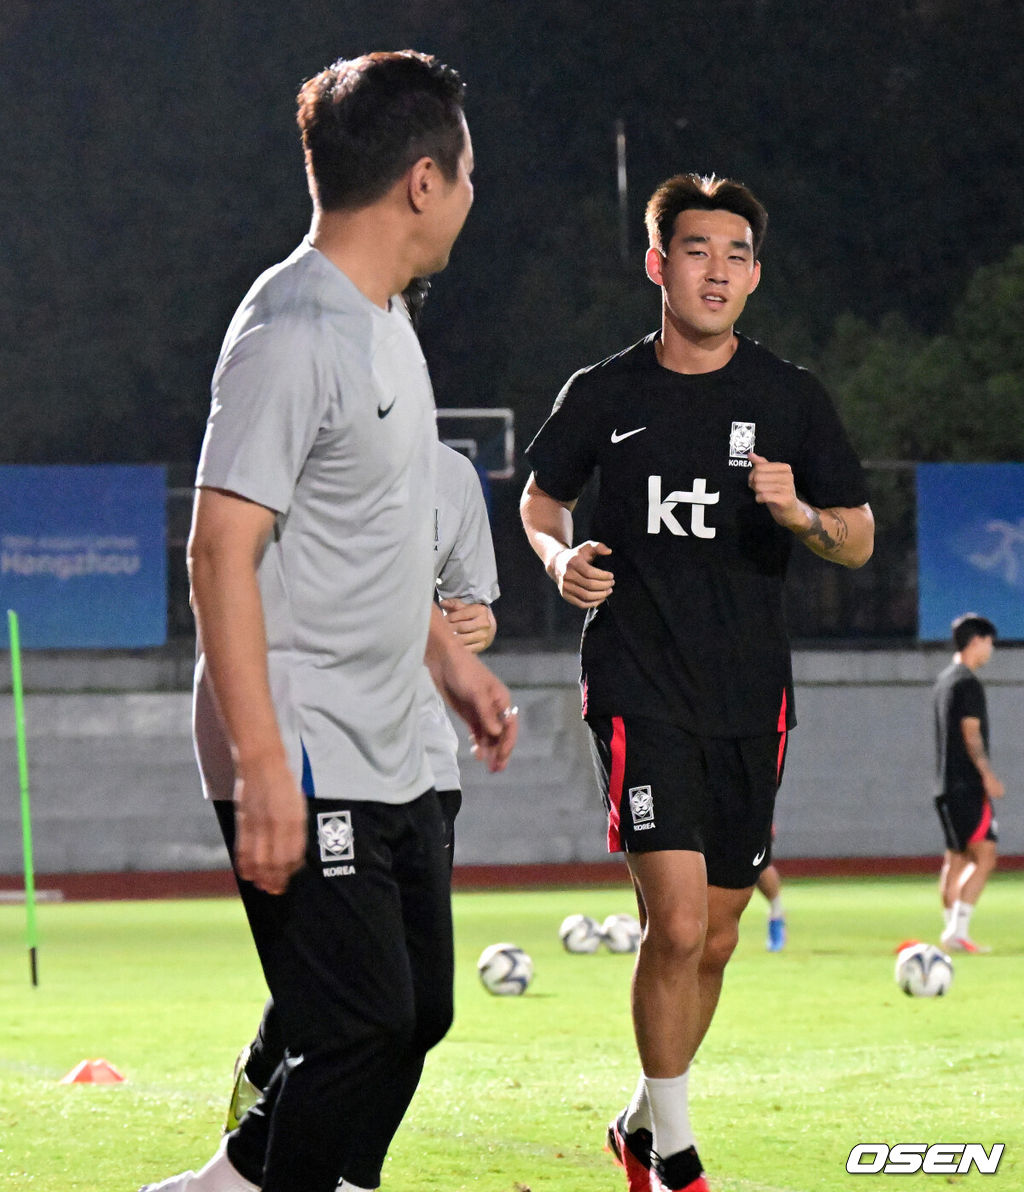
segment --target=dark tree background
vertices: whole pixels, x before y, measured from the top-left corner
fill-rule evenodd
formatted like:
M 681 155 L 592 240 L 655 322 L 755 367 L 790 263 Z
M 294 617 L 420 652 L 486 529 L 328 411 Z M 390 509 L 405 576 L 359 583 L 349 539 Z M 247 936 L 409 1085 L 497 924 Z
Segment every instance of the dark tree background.
M 524 435 L 536 426 L 568 373 L 638 337 L 657 320 L 656 293 L 642 275 L 643 200 L 663 176 L 690 168 L 736 175 L 755 187 L 772 213 L 763 284 L 744 325 L 786 354 L 818 364 L 829 345 L 833 383 L 842 388 L 862 346 L 872 360 L 922 351 L 927 338 L 946 333 L 976 269 L 997 264 L 1023 239 L 1024 123 L 1019 119 L 1024 60 L 1024 7 L 1016 0 L 838 0 L 655 0 L 597 6 L 582 0 L 432 0 L 227 4 L 220 0 L 6 0 L 0 13 L 0 218 L 0 391 L 6 414 L 0 452 L 6 461 L 192 460 L 205 418 L 208 380 L 227 318 L 257 272 L 289 251 L 308 226 L 308 207 L 292 116 L 298 83 L 337 55 L 408 44 L 436 52 L 464 72 L 478 162 L 477 203 L 449 271 L 436 281 L 423 332 L 441 404 L 512 404 Z M 632 259 L 624 268 L 618 253 L 613 128 L 623 118 L 629 150 Z M 989 290 L 957 316 L 960 340 L 982 333 L 997 297 Z M 859 374 L 856 403 L 872 403 L 870 363 Z
M 410 46 L 436 53 L 463 72 L 477 161 L 477 201 L 448 270 L 435 281 L 422 332 L 440 404 L 513 406 L 520 446 L 532 435 L 568 374 L 640 337 L 658 321 L 657 291 L 643 277 L 643 205 L 654 185 L 673 172 L 694 169 L 739 177 L 763 197 L 771 216 L 762 285 L 744 317 L 743 329 L 822 373 L 837 393 L 860 449 L 875 457 L 1024 459 L 1024 249 L 1024 130 L 1019 97 L 1024 71 L 1024 5 L 1016 0 L 647 0 L 596 5 L 590 0 L 308 0 L 304 3 L 168 0 L 3 0 L 0 13 L 0 396 L 4 412 L 0 460 L 10 462 L 171 461 L 189 467 L 196 457 L 207 410 L 209 378 L 228 317 L 257 273 L 289 252 L 308 227 L 309 211 L 294 120 L 294 95 L 302 80 L 339 55 Z M 620 259 L 613 130 L 620 118 L 628 135 L 630 260 Z

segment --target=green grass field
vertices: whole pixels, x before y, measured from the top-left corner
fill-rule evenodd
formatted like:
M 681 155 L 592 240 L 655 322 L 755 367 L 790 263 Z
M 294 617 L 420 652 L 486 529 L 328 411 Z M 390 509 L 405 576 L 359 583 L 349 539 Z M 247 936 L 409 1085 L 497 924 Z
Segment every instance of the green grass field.
M 1024 1188 L 1024 1117 L 1019 1074 L 1024 1068 L 1024 950 L 1020 874 L 994 878 L 976 916 L 977 935 L 997 949 L 992 956 L 958 958 L 951 995 L 936 1000 L 904 998 L 892 981 L 893 949 L 904 938 L 937 938 L 938 907 L 933 881 L 920 880 L 789 881 L 785 889 L 791 941 L 782 955 L 763 951 L 764 905 L 758 896 L 748 912 L 717 1017 L 691 1076 L 692 1115 L 714 1192 L 816 1192 L 894 1184 L 902 1190 L 960 1187 Z M 256 1025 L 265 992 L 239 907 L 233 900 L 43 905 L 39 906 L 41 985 L 29 986 L 22 906 L 0 905 L 0 1188 L 47 1192 L 123 1192 L 206 1160 L 218 1138 L 235 1054 Z M 456 895 L 458 974 L 456 1026 L 429 1060 L 423 1083 L 387 1161 L 384 1188 L 393 1192 L 620 1192 L 625 1185 L 602 1148 L 605 1125 L 635 1084 L 636 1068 L 627 1008 L 630 956 L 567 956 L 556 938 L 561 917 L 577 909 L 597 917 L 632 908 L 627 890 L 606 889 Z M 855 1142 L 1005 1142 L 998 1174 L 851 1177 L 844 1164 Z M 522 998 L 492 998 L 476 981 L 475 958 L 486 944 L 509 939 L 528 949 L 537 967 L 534 983 Z M 105 1057 L 127 1077 L 114 1086 L 60 1084 L 59 1079 L 83 1058 Z

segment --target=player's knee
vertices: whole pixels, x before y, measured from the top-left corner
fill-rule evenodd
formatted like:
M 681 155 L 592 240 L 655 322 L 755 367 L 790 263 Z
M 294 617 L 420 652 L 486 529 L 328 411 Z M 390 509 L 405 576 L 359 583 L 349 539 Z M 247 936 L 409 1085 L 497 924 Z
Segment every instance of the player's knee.
M 706 923 L 699 915 L 680 912 L 667 917 L 650 918 L 640 948 L 665 963 L 675 965 L 688 963 L 699 956 L 705 940 Z
M 724 969 L 733 955 L 739 939 L 738 924 L 728 923 L 708 930 L 701 959 L 701 967 L 706 971 L 720 971 Z

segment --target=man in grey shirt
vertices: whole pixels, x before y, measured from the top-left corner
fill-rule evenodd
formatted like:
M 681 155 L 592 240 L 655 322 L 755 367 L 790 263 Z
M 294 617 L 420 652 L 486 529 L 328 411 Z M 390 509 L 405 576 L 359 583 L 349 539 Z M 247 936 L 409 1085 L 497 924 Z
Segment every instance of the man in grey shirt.
M 477 654 L 492 643 L 497 626 L 490 607 L 500 594 L 494 551 L 483 490 L 474 465 L 463 455 L 438 442 L 434 530 L 434 565 L 436 593 L 449 626 L 463 646 Z M 450 859 L 454 851 L 454 822 L 462 803 L 457 734 L 435 685 L 424 668 L 419 701 L 419 712 L 425 750 L 446 825 Z M 267 1001 L 256 1036 L 238 1057 L 225 1129 L 235 1129 L 246 1111 L 259 1099 L 285 1055 L 286 1046 L 272 998 Z
M 211 412 L 199 467 L 189 560 L 200 648 L 195 703 L 196 746 L 205 791 L 215 802 L 263 969 L 279 1013 L 289 1057 L 258 1104 L 205 1167 L 152 1186 L 168 1192 L 324 1192 L 377 1188 L 381 1157 L 415 1090 L 425 1054 L 450 1025 L 452 964 L 448 855 L 444 819 L 426 762 L 416 702 L 424 655 L 440 690 L 468 724 L 479 754 L 493 770 L 505 766 L 517 732 L 507 690 L 448 629 L 440 609 L 429 606 L 435 435 L 430 378 L 404 306 L 397 297 L 413 278 L 443 269 L 472 202 L 472 152 L 457 74 L 428 57 L 407 51 L 337 62 L 302 86 L 298 113 L 314 210 L 310 235 L 290 257 L 258 279 L 231 322 L 214 376 Z

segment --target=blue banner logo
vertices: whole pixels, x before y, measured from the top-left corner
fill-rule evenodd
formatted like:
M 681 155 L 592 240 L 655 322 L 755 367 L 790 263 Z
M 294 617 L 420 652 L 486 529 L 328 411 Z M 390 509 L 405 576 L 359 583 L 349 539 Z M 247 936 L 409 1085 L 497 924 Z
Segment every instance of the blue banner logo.
M 916 469 L 918 518 L 919 636 L 922 641 L 948 640 L 952 619 L 965 612 L 974 611 L 994 621 L 1002 639 L 1024 640 L 1024 464 L 921 464 Z
M 161 466 L 99 465 L 95 466 L 0 466 L 0 610 L 12 609 L 18 613 L 22 646 L 29 648 L 133 648 L 160 645 L 166 640 L 167 607 L 166 472 Z M 0 645 L 8 646 L 6 617 L 1 618 Z

